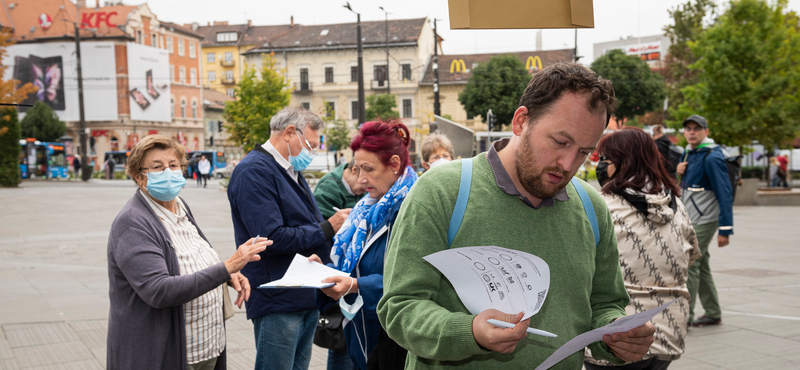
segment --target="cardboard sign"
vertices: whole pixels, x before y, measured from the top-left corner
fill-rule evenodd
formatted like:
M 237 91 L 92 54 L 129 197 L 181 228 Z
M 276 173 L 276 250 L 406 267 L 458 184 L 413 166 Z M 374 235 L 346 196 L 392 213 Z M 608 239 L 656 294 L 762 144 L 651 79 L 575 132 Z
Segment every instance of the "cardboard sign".
M 593 7 L 593 0 L 505 0 L 501 1 L 493 0 L 449 0 L 450 29 L 543 29 L 566 28 L 594 28 Z

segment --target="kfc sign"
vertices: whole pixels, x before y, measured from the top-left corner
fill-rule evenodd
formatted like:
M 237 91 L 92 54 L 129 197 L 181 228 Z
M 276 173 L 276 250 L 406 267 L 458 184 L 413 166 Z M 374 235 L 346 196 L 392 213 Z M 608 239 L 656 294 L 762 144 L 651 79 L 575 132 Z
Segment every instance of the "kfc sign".
M 630 46 L 625 49 L 626 55 L 639 55 L 648 54 L 661 51 L 661 46 L 660 42 L 655 42 L 657 43 L 639 44 Z
M 81 16 L 81 28 L 99 28 L 100 24 L 104 24 L 109 27 L 116 27 L 116 24 L 111 23 L 111 17 L 119 13 L 115 11 L 110 12 L 104 12 L 82 13 Z

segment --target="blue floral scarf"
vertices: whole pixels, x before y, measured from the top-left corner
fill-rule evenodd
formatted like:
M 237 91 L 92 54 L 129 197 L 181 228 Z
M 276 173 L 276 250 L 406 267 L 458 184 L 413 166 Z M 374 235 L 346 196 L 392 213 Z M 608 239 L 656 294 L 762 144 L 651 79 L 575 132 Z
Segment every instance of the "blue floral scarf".
M 402 202 L 415 182 L 419 178 L 412 167 L 408 166 L 402 175 L 398 178 L 390 189 L 376 203 L 367 194 L 355 205 L 345 222 L 335 236 L 330 256 L 336 269 L 345 272 L 352 272 L 360 257 L 365 243 L 367 232 L 381 224 L 390 216 L 390 212 L 397 204 Z

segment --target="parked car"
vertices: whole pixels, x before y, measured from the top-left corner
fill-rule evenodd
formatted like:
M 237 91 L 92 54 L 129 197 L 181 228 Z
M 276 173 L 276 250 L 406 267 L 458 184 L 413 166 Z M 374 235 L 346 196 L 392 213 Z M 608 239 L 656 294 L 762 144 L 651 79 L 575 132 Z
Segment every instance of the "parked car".
M 229 178 L 230 178 L 231 175 L 235 167 L 235 165 L 229 164 L 225 166 L 227 167 L 214 169 L 213 174 L 214 177 L 218 179 Z

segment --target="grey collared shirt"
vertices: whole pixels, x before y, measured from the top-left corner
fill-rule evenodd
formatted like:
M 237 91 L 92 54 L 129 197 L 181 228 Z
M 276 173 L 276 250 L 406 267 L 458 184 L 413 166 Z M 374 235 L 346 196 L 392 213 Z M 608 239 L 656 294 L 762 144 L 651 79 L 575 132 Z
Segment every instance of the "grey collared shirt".
M 498 152 L 504 149 L 510 142 L 510 138 L 505 138 L 494 142 L 487 154 L 487 159 L 496 179 L 498 187 L 506 193 L 513 196 L 517 197 L 527 205 L 533 209 L 537 209 L 545 207 L 550 207 L 554 205 L 554 200 L 567 201 L 570 199 L 565 188 L 561 189 L 555 196 L 543 199 L 538 206 L 534 206 L 530 200 L 519 192 L 508 173 L 501 162 Z

